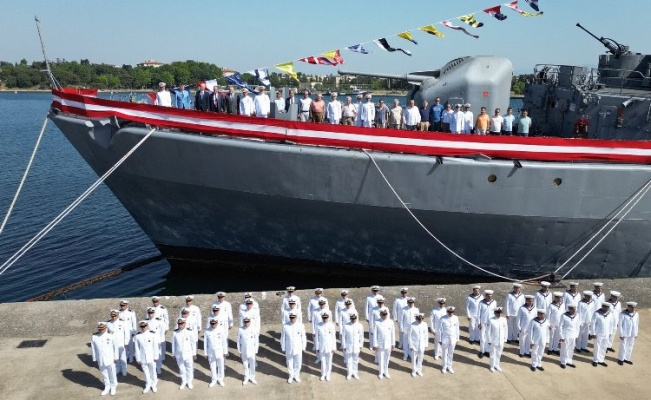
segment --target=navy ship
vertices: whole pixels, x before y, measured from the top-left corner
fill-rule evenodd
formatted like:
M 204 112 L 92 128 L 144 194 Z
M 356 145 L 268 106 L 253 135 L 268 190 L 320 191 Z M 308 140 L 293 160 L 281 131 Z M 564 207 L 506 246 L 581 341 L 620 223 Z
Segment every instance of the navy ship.
M 108 178 L 105 183 L 174 267 L 198 265 L 216 268 L 220 259 L 233 256 L 309 265 L 334 265 L 370 273 L 475 275 L 525 279 L 540 277 L 604 278 L 650 276 L 651 198 L 651 144 L 644 139 L 649 130 L 648 70 L 644 72 L 636 98 L 613 120 L 594 121 L 606 105 L 581 100 L 598 98 L 615 83 L 623 94 L 628 78 L 613 81 L 602 72 L 592 84 L 560 67 L 554 78 L 550 68 L 527 88 L 526 105 L 545 134 L 554 133 L 562 138 L 458 135 L 295 122 L 296 110 L 266 118 L 246 117 L 112 101 L 69 90 L 54 90 L 50 118 L 99 176 L 155 128 L 155 133 Z M 446 101 L 506 109 L 513 69 L 509 60 L 486 56 L 460 58 L 435 71 L 405 76 L 418 87 L 409 94 L 419 99 L 437 96 Z M 587 135 L 573 139 L 575 124 L 567 122 L 580 114 L 590 116 Z M 611 133 L 631 129 L 636 140 L 615 140 L 602 128 L 607 122 Z M 560 123 L 554 115 L 564 115 Z

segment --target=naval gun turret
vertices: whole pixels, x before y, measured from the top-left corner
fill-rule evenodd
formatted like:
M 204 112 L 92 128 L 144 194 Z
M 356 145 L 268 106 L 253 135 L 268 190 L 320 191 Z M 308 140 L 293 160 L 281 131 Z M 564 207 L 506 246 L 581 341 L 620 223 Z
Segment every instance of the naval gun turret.
M 491 116 L 495 108 L 500 108 L 504 111 L 508 107 L 510 100 L 510 92 L 513 69 L 511 61 L 505 58 L 488 56 L 477 56 L 475 57 L 463 57 L 452 60 L 439 69 L 427 71 L 422 71 L 405 74 L 389 74 L 346 71 L 339 71 L 339 75 L 352 75 L 394 79 L 406 81 L 413 85 L 408 94 L 408 99 L 414 99 L 417 105 L 421 105 L 423 100 L 427 100 L 429 104 L 433 104 L 436 97 L 440 97 L 442 105 L 448 102 L 452 104 L 463 103 L 470 103 L 477 112 L 480 107 L 486 107 Z

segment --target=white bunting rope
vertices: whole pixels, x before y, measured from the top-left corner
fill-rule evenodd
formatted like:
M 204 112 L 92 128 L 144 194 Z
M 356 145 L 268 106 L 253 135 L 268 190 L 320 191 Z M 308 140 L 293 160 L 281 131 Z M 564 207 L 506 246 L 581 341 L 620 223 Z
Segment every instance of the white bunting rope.
M 7 213 L 0 227 L 0 233 L 1 235 L 6 225 L 21 191 L 24 183 L 27 177 L 39 146 L 47 125 L 48 120 L 48 116 L 46 116 L 41 130 L 39 134 L 30 158 L 22 178 L 15 194 L 10 205 Z
M 60 222 L 69 214 L 84 200 L 130 156 L 157 130 L 154 128 L 147 133 L 138 143 L 121 158 L 83 193 L 76 199 L 48 224 L 14 254 L 0 266 L 0 276 L 13 265 L 28 251 L 35 245 Z

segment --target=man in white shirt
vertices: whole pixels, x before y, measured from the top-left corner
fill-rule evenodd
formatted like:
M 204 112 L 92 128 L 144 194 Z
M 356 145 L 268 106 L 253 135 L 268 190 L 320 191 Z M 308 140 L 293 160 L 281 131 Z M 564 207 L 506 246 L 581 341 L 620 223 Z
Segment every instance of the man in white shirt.
M 159 90 L 156 94 L 156 98 L 155 105 L 157 105 L 167 107 L 171 107 L 172 105 L 172 101 L 170 92 L 166 89 L 166 83 L 164 82 L 160 82 L 159 85 Z
M 403 110 L 399 103 L 399 99 L 394 99 L 392 108 L 390 108 L 389 117 L 389 127 L 393 129 L 401 129 L 403 114 Z
M 354 125 L 356 118 L 357 113 L 357 109 L 356 105 L 352 103 L 351 97 L 347 97 L 345 103 L 342 107 L 342 121 L 343 125 L 347 125 L 350 126 Z
M 461 108 L 461 104 L 456 104 L 455 107 L 453 114 L 452 112 L 450 127 L 450 132 L 456 134 L 460 134 L 464 132 L 465 115 Z
M 592 365 L 596 367 L 598 365 L 606 366 L 608 365 L 604 362 L 609 338 L 618 322 L 615 318 L 611 310 L 611 304 L 607 302 L 603 302 L 599 310 L 594 313 L 591 324 L 591 331 L 595 338 L 594 340 L 593 359 Z
M 595 311 L 593 306 L 594 302 L 592 298 L 592 292 L 588 290 L 583 291 L 584 298 L 578 303 L 577 311 L 579 322 L 579 333 L 576 342 L 576 348 L 577 352 L 588 352 L 587 346 L 589 341 L 590 333 L 590 325 Z
M 561 368 L 565 369 L 566 365 L 575 368 L 573 361 L 573 356 L 576 338 L 578 337 L 580 329 L 580 324 L 579 315 L 576 313 L 577 305 L 570 305 L 567 312 L 562 315 L 559 326 L 560 336 L 560 364 Z
M 501 135 L 502 127 L 504 122 L 504 118 L 500 115 L 501 109 L 497 108 L 496 107 L 494 115 L 490 120 L 489 133 L 492 135 Z
M 299 117 L 300 121 L 305 122 L 310 121 L 310 111 L 312 100 L 310 97 L 310 93 L 307 89 L 303 91 L 304 97 L 299 100 Z
M 242 94 L 239 105 L 239 111 L 240 115 L 247 116 L 254 116 L 256 110 L 253 99 L 248 95 L 249 91 L 245 88 L 242 89 Z
M 330 381 L 330 377 L 332 368 L 332 362 L 333 354 L 336 349 L 336 327 L 330 320 L 331 313 L 325 312 L 321 315 L 322 320 L 317 327 L 317 344 L 316 353 L 320 360 L 321 368 L 321 375 L 320 380 Z
M 268 95 L 266 94 L 264 86 L 258 86 L 258 93 L 254 99 L 255 115 L 258 117 L 267 118 L 269 114 L 270 110 L 270 100 Z
M 423 377 L 422 367 L 424 354 L 428 345 L 428 341 L 429 341 L 427 324 L 423 321 L 424 317 L 424 314 L 420 313 L 415 315 L 415 321 L 410 326 L 408 333 L 408 343 L 404 344 L 409 346 L 412 357 L 412 377 L 419 376 Z
M 466 313 L 468 321 L 469 335 L 469 343 L 471 344 L 475 342 L 479 343 L 480 337 L 480 332 L 477 326 L 477 315 L 478 311 L 479 303 L 482 299 L 480 292 L 481 286 L 475 285 L 472 289 L 472 293 L 467 296 L 465 301 L 466 309 Z
M 493 372 L 496 370 L 502 372 L 500 365 L 500 361 L 504 346 L 507 341 L 508 329 L 508 324 L 506 318 L 502 317 L 502 307 L 498 307 L 494 309 L 494 316 L 490 319 L 487 327 L 490 347 L 490 371 Z
M 619 318 L 620 340 L 618 362 L 619 365 L 623 365 L 624 363 L 632 365 L 631 356 L 635 340 L 638 335 L 639 327 L 639 314 L 636 312 L 637 302 L 627 302 L 627 308 L 621 313 Z
M 233 326 L 234 320 L 231 303 L 226 300 L 226 293 L 220 290 L 217 294 L 217 301 L 212 304 L 213 307 L 218 305 L 221 314 L 226 316 L 228 323 L 228 329 L 231 329 Z
M 490 356 L 490 349 L 488 344 L 489 340 L 487 328 L 488 323 L 493 314 L 493 310 L 497 307 L 497 303 L 493 298 L 493 290 L 484 290 L 484 299 L 479 304 L 477 318 L 478 327 L 481 331 L 480 336 L 480 343 L 479 358 L 486 356 Z
M 256 386 L 257 382 L 255 378 L 256 362 L 256 356 L 259 348 L 258 333 L 251 325 L 251 320 L 247 317 L 243 319 L 243 323 L 238 332 L 237 345 L 237 349 L 240 355 L 243 364 L 244 374 L 242 384 L 246 385 L 250 382 Z
M 212 387 L 218 384 L 224 387 L 224 357 L 228 354 L 227 339 L 227 330 L 220 326 L 219 325 L 219 318 L 211 318 L 209 322 L 209 326 L 206 330 L 204 336 L 204 351 L 209 363 L 211 374 L 211 381 L 208 387 Z
M 373 329 L 373 341 L 372 346 L 376 353 L 379 366 L 378 378 L 382 380 L 385 376 L 389 380 L 388 366 L 390 359 L 390 354 L 395 345 L 395 327 L 393 321 L 388 318 L 388 309 L 384 309 L 380 311 L 380 320 L 375 322 Z
M 98 321 L 97 326 L 98 331 L 92 336 L 91 341 L 92 361 L 96 362 L 101 373 L 105 387 L 101 393 L 102 397 L 106 395 L 110 392 L 114 396 L 118 384 L 116 376 L 116 365 L 118 358 L 118 354 L 117 344 L 113 338 L 113 334 L 107 332 L 107 323 Z
M 395 321 L 398 325 L 398 343 L 397 348 L 402 349 L 403 348 L 402 343 L 402 337 L 403 333 L 402 326 L 402 311 L 407 307 L 408 293 L 408 288 L 404 287 L 400 290 L 401 295 L 395 298 L 393 305 L 393 310 L 392 314 Z
M 284 98 L 282 96 L 282 92 L 278 89 L 276 93 L 276 97 L 274 100 L 275 107 L 276 109 L 276 113 L 285 113 L 286 102 Z
M 542 365 L 542 360 L 545 348 L 549 342 L 549 335 L 550 327 L 549 322 L 545 317 L 546 310 L 542 309 L 537 309 L 537 316 L 529 323 L 529 327 L 527 330 L 527 336 L 531 346 L 531 370 L 534 371 L 537 369 L 541 371 L 545 371 Z
M 508 327 L 508 334 L 507 343 L 512 342 L 517 342 L 519 333 L 517 327 L 517 322 L 516 322 L 519 309 L 524 303 L 525 299 L 522 293 L 522 284 L 518 283 L 513 283 L 513 289 L 506 297 L 504 310 L 505 310 Z
M 298 322 L 297 314 L 294 312 L 289 312 L 289 321 L 283 325 L 280 341 L 281 345 L 281 349 L 285 354 L 287 367 L 289 376 L 287 382 L 292 384 L 292 379 L 300 383 L 300 372 L 302 364 L 302 355 L 306 348 L 307 342 L 305 328 L 301 322 Z
M 556 353 L 556 354 L 560 355 L 560 326 L 561 318 L 565 310 L 565 306 L 562 298 L 564 293 L 558 292 L 553 292 L 553 300 L 547 310 L 547 318 L 550 324 L 550 339 L 548 349 L 548 354 Z
M 451 306 L 446 309 L 446 315 L 440 318 L 437 330 L 439 333 L 438 341 L 442 348 L 442 365 L 441 372 L 444 374 L 448 372 L 454 374 L 454 371 L 452 367 L 453 356 L 456 345 L 460 337 L 460 329 L 458 317 L 454 315 L 455 307 Z
M 344 356 L 344 361 L 347 368 L 347 375 L 346 379 L 348 380 L 352 377 L 359 379 L 358 373 L 359 355 L 364 343 L 364 333 L 363 326 L 358 321 L 358 316 L 356 312 L 352 312 L 349 317 L 350 321 L 344 327 L 342 333 L 342 344 Z
M 421 121 L 420 110 L 416 107 L 413 99 L 409 101 L 408 106 L 403 110 L 403 114 L 402 121 L 404 126 L 406 130 L 411 131 L 416 131 Z
M 360 115 L 361 126 L 366 127 L 372 127 L 375 119 L 375 105 L 371 101 L 371 95 L 367 93 L 366 97 L 366 102 L 362 104 L 361 108 L 359 113 Z
M 160 353 L 160 348 L 158 338 L 154 332 L 150 331 L 149 325 L 149 321 L 144 320 L 139 323 L 141 330 L 135 337 L 135 359 L 140 364 L 144 374 L 145 382 L 145 387 L 142 393 L 148 393 L 150 389 L 153 393 L 157 393 L 157 385 L 158 381 L 157 376 L 156 366 Z
M 176 359 L 182 381 L 182 382 L 179 388 L 181 390 L 187 386 L 189 389 L 193 389 L 194 366 L 194 362 L 196 359 L 196 342 L 191 329 L 186 327 L 186 320 L 180 317 L 177 321 L 178 328 L 174 331 L 172 341 L 172 356 Z
M 438 338 L 439 332 L 438 334 L 437 329 L 439 322 L 440 318 L 446 314 L 446 298 L 438 298 L 437 300 L 438 306 L 432 309 L 430 316 L 430 328 L 434 335 L 434 359 L 438 360 L 441 358 L 442 350 Z
M 466 134 L 470 134 L 473 130 L 474 126 L 474 121 L 475 121 L 473 112 L 471 110 L 471 104 L 467 102 L 464 106 L 465 111 L 464 112 L 464 124 L 462 133 Z
M 341 102 L 337 98 L 337 93 L 333 92 L 331 95 L 331 100 L 328 104 L 326 110 L 327 118 L 330 124 L 340 124 L 342 117 L 342 106 Z
M 403 348 L 403 361 L 406 361 L 408 357 L 412 356 L 408 344 L 409 339 L 408 335 L 411 324 L 415 321 L 415 316 L 421 313 L 415 305 L 415 298 L 409 297 L 407 300 L 407 306 L 402 311 L 401 315 L 401 319 L 399 323 L 403 336 L 401 340 L 404 345 Z
M 513 125 L 515 120 L 515 116 L 512 113 L 512 108 L 510 107 L 508 108 L 507 109 L 507 113 L 503 118 L 503 120 L 502 131 L 504 135 L 509 135 L 509 136 L 513 134 Z

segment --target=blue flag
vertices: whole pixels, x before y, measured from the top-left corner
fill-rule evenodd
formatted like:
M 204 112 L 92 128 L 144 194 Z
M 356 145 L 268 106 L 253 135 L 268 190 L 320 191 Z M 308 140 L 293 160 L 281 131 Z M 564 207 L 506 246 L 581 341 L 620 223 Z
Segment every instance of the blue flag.
M 232 75 L 224 78 L 230 83 L 230 84 L 235 85 L 241 88 L 247 88 L 250 92 L 255 93 L 256 93 L 257 89 L 250 86 L 249 85 L 248 83 L 244 82 L 242 78 L 239 73 L 235 73 Z
M 365 50 L 361 44 L 355 44 L 357 45 L 353 45 L 346 48 L 351 51 L 356 52 L 363 54 L 369 54 L 369 53 L 366 49 Z

